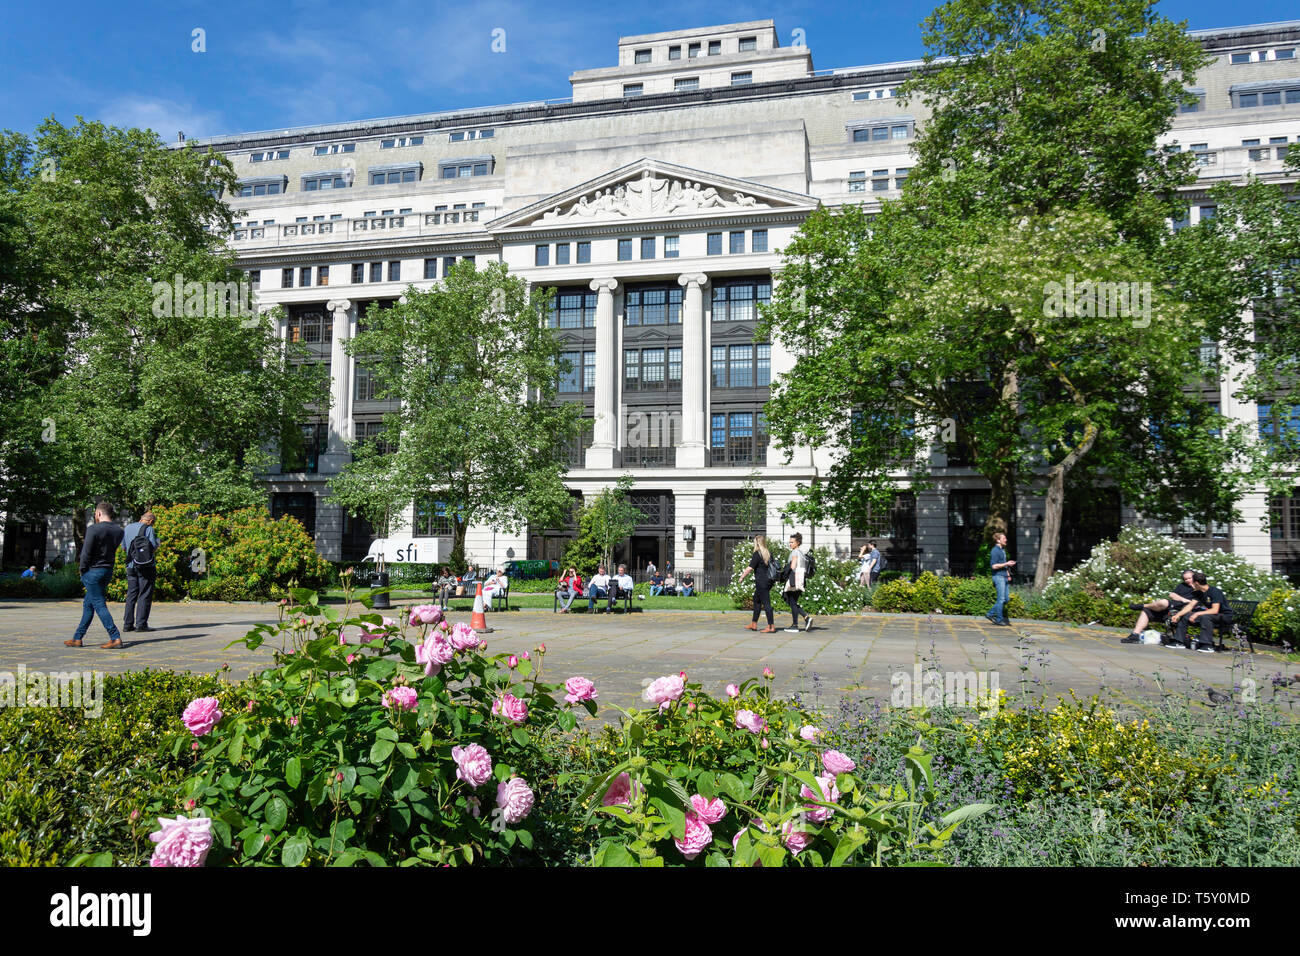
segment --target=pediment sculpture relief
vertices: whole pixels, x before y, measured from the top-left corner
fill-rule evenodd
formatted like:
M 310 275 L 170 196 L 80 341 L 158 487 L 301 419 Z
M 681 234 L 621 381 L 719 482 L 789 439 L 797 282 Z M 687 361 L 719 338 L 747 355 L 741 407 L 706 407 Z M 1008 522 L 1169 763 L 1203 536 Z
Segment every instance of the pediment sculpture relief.
M 565 210 L 558 206 L 541 217 L 540 223 L 613 217 L 647 218 L 678 213 L 690 213 L 715 209 L 757 209 L 770 207 L 752 196 L 738 191 L 727 191 L 730 195 L 723 195 L 716 188 L 687 180 L 659 178 L 647 169 L 640 178 L 582 195 Z

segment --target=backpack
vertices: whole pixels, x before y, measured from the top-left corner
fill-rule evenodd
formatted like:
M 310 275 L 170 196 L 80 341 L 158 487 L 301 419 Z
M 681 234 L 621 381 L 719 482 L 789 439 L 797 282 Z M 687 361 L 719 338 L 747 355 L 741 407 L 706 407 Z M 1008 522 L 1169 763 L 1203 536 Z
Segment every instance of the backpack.
M 780 562 L 773 556 L 769 561 L 766 569 L 769 582 L 774 583 L 779 582 L 782 578 L 784 573 L 784 569 Z
M 873 569 L 873 573 L 878 573 L 883 570 L 887 563 L 883 552 L 879 552 L 879 557 L 876 565 Z
M 155 548 L 153 543 L 147 536 L 145 528 L 141 528 L 132 540 L 128 550 L 128 562 L 138 567 L 152 565 L 155 557 Z
M 805 580 L 806 581 L 814 577 L 816 569 L 816 562 L 811 550 L 804 553 L 804 558 Z

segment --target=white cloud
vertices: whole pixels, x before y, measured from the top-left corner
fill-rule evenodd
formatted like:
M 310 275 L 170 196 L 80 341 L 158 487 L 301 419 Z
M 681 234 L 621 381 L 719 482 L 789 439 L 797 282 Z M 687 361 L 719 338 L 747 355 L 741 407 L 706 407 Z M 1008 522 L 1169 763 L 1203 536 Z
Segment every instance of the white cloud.
M 227 132 L 221 111 L 202 109 L 191 104 L 163 98 L 127 95 L 108 100 L 99 111 L 99 118 L 107 124 L 122 127 L 135 127 L 154 130 L 166 142 L 175 142 L 178 132 L 184 132 L 186 138 L 202 137 Z

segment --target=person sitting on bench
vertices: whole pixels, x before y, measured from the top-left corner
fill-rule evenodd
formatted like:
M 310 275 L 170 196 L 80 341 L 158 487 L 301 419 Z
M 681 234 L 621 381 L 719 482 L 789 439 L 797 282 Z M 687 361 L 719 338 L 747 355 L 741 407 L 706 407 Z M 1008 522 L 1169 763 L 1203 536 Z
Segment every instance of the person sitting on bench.
M 556 594 L 561 603 L 560 613 L 568 613 L 574 598 L 582 596 L 583 586 L 582 580 L 575 568 L 569 567 L 561 579 Z
M 1182 574 L 1182 582 L 1165 598 L 1159 599 L 1143 604 L 1130 604 L 1129 607 L 1140 612 L 1132 631 L 1121 643 L 1132 644 L 1141 642 L 1141 635 L 1150 623 L 1168 623 L 1171 629 L 1185 616 L 1193 610 L 1197 593 L 1193 586 L 1193 571 L 1185 570 Z M 1168 643 L 1169 639 L 1167 635 L 1161 643 Z
M 681 577 L 678 589 L 680 597 L 688 597 L 693 595 L 695 588 L 695 584 L 692 573 L 686 570 Z
M 626 565 L 619 564 L 618 573 L 612 580 L 610 591 L 608 608 L 612 612 L 615 606 L 616 601 L 632 594 L 634 583 L 633 579 L 627 572 Z
M 668 596 L 676 596 L 677 592 L 677 586 L 675 576 L 669 571 L 665 576 L 661 594 Z
M 440 602 L 445 605 L 455 590 L 456 579 L 451 573 L 449 567 L 444 566 L 435 583 L 435 589 L 438 593 Z
M 1197 592 L 1195 608 L 1178 622 L 1174 646 L 1191 647 L 1187 634 L 1189 624 L 1199 624 L 1200 634 L 1195 650 L 1205 653 L 1214 653 L 1214 630 L 1219 623 L 1231 623 L 1233 615 L 1226 596 L 1222 590 L 1209 584 L 1204 573 L 1198 571 L 1193 574 L 1193 586 Z
M 503 567 L 498 567 L 483 585 L 484 605 L 485 610 L 491 609 L 492 603 L 492 598 L 495 593 L 508 591 L 509 580 Z
M 656 570 L 650 578 L 650 596 L 657 596 L 663 593 L 665 581 L 664 577 Z
M 594 611 L 597 601 L 608 596 L 610 592 L 610 579 L 603 564 L 598 567 L 597 573 L 590 580 L 587 593 L 589 601 L 588 606 L 589 613 Z

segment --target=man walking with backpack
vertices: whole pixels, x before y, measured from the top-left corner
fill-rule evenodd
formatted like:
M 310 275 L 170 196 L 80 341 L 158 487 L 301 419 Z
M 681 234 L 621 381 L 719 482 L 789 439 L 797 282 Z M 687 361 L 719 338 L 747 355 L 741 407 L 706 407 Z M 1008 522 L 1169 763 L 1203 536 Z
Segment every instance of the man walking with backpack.
M 147 632 L 154 630 L 148 624 L 156 575 L 156 555 L 159 544 L 157 535 L 153 528 L 155 517 L 152 511 L 146 511 L 138 522 L 128 523 L 124 533 L 122 547 L 126 554 L 127 591 L 125 601 L 124 624 L 122 630 Z

